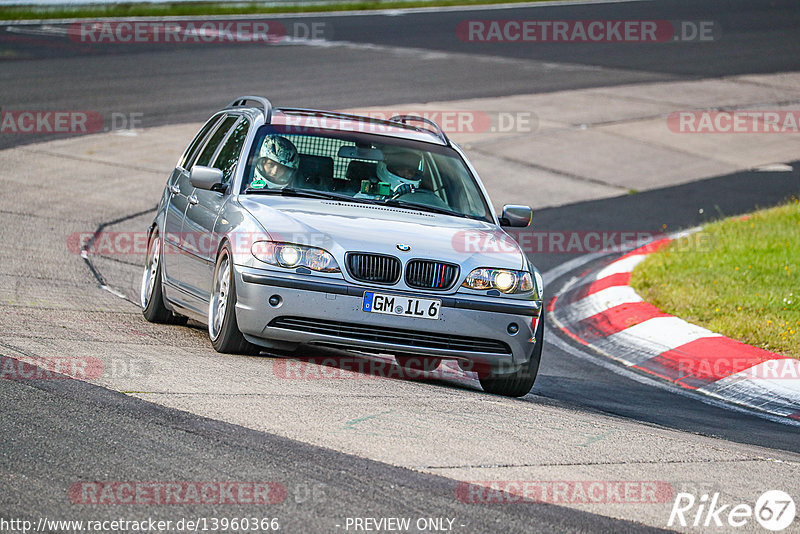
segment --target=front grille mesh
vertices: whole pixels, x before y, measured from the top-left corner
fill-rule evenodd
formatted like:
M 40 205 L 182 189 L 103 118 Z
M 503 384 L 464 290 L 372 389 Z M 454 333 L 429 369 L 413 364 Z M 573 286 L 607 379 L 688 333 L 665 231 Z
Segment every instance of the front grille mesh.
M 451 287 L 457 277 L 459 270 L 458 266 L 451 264 L 429 260 L 411 260 L 406 267 L 405 280 L 407 285 L 414 288 L 443 290 Z
M 469 353 L 511 354 L 510 347 L 505 343 L 499 341 L 449 334 L 420 332 L 420 331 L 326 320 L 295 317 L 278 317 L 269 323 L 269 327 L 330 336 L 413 347 L 437 349 L 445 349 Z
M 347 267 L 351 276 L 357 280 L 364 282 L 384 284 L 394 284 L 399 281 L 401 272 L 401 264 L 399 259 L 393 256 L 365 253 L 348 253 L 346 260 Z

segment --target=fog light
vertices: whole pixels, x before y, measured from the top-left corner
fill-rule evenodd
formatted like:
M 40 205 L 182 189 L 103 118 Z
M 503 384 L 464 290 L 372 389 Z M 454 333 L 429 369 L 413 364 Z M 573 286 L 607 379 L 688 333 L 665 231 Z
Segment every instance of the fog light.
M 273 307 L 277 307 L 281 304 L 282 300 L 280 296 L 278 295 L 273 295 L 268 299 L 269 304 Z
M 510 323 L 507 328 L 507 332 L 511 335 L 513 335 L 517 334 L 519 330 L 519 326 L 515 323 Z

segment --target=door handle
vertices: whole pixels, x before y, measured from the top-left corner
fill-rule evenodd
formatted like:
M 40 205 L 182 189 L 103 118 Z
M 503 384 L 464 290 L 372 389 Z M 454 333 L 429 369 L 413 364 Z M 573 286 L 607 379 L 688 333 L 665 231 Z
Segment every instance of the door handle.
M 193 194 L 194 195 L 189 196 L 187 200 L 191 205 L 195 205 L 198 204 L 198 200 L 197 196 Z
M 178 186 L 173 184 L 173 185 L 168 186 L 171 193 L 176 195 L 180 193 L 180 189 Z

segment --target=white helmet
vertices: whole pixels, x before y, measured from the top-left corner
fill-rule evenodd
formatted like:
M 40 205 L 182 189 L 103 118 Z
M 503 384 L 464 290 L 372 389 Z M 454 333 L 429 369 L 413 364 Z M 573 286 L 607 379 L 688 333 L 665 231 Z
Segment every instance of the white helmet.
M 256 174 L 260 176 L 267 184 L 260 184 L 261 187 L 268 184 L 272 187 L 280 188 L 288 184 L 294 176 L 299 166 L 299 157 L 297 149 L 293 143 L 284 137 L 276 135 L 270 135 L 265 138 L 255 162 Z M 256 179 L 251 183 L 251 187 L 257 187 L 260 180 Z
M 407 150 L 397 151 L 392 151 L 384 150 L 384 160 L 379 162 L 376 169 L 377 175 L 380 181 L 390 183 L 393 190 L 404 184 L 408 184 L 418 188 L 422 177 L 420 169 L 421 158 L 418 153 Z

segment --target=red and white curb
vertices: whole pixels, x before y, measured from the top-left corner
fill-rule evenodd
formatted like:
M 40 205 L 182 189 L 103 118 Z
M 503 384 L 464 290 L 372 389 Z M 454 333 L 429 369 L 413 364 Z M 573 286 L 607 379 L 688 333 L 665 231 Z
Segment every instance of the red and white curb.
M 637 370 L 692 391 L 800 422 L 800 361 L 739 342 L 665 313 L 643 300 L 629 284 L 633 269 L 650 254 L 666 245 L 680 234 L 644 245 L 599 268 L 590 271 L 568 283 L 549 301 L 547 309 L 554 325 L 577 342 Z

